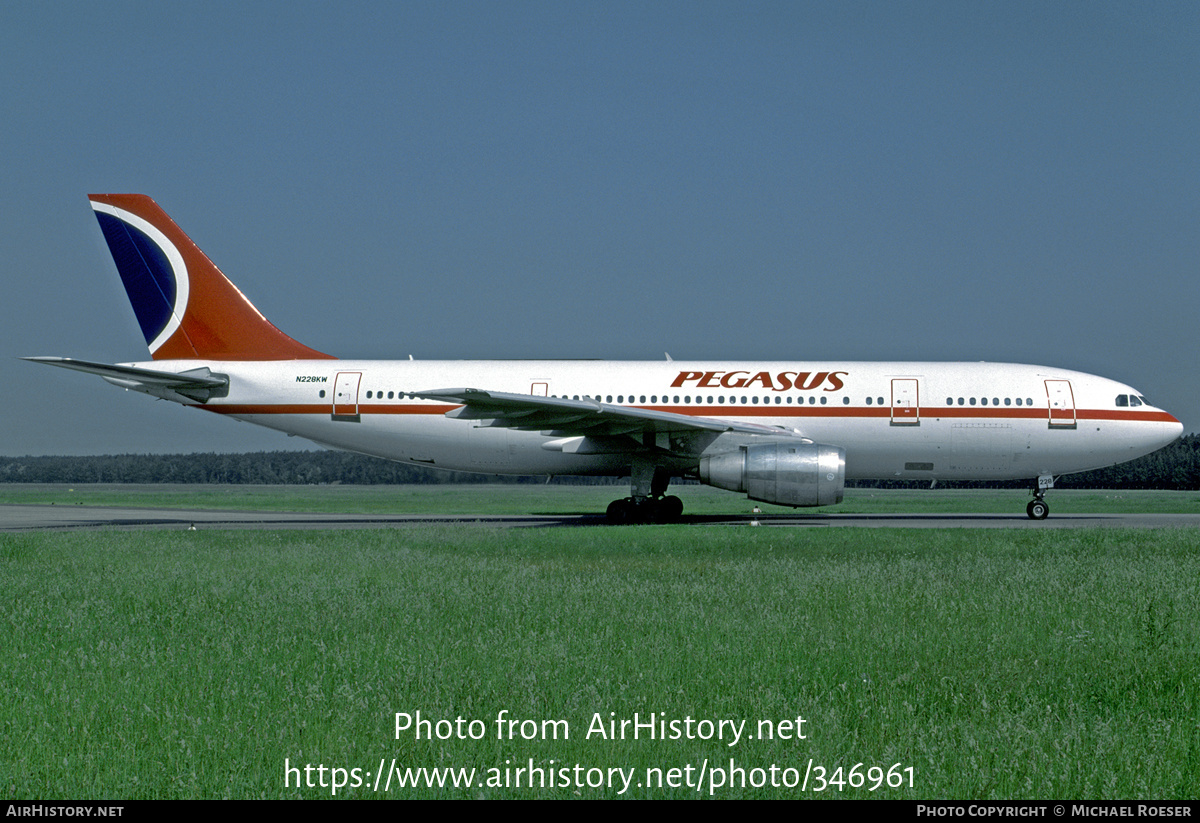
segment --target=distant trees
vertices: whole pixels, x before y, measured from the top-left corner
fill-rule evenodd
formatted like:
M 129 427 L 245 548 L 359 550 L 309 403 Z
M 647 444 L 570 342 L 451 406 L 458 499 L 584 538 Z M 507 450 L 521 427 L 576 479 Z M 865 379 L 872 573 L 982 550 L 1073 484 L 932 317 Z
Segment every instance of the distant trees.
M 1200 489 L 1200 435 L 1191 434 L 1156 452 L 1133 461 L 1106 468 L 1064 477 L 1057 485 L 1064 488 L 1114 488 L 1191 490 Z
M 367 485 L 384 484 L 495 483 L 545 483 L 545 476 L 502 476 L 446 471 L 410 465 L 339 451 L 281 451 L 240 454 L 201 453 L 166 455 L 139 455 L 0 457 L 0 482 L 45 483 L 328 484 L 342 483 Z M 611 483 L 610 478 L 565 478 L 561 481 L 588 484 Z
M 95 483 L 348 484 L 545 483 L 545 476 L 505 476 L 443 471 L 337 451 L 289 451 L 236 454 L 139 455 L 0 457 L 0 482 L 45 483 Z M 1063 477 L 1056 483 L 1059 488 L 1106 488 L 1200 490 L 1200 435 L 1192 434 L 1146 457 L 1112 467 Z M 622 479 L 564 477 L 554 482 L 591 485 L 622 484 Z M 928 486 L 926 481 L 860 481 L 847 485 L 898 487 Z M 939 485 L 1025 487 L 1027 480 L 1001 483 L 947 483 Z

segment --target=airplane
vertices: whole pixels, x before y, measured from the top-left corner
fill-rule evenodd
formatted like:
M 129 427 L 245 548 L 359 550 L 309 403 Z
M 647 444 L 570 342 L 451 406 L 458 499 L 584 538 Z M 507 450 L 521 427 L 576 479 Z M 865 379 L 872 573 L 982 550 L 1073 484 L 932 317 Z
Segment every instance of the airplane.
M 152 356 L 150 361 L 109 364 L 59 357 L 28 357 L 32 361 L 94 374 L 119 387 L 296 435 L 325 446 L 428 467 L 496 474 L 630 476 L 630 494 L 609 504 L 605 518 L 613 524 L 677 521 L 684 510 L 680 498 L 666 493 L 672 478 L 688 478 L 762 502 L 791 507 L 818 507 L 841 503 L 846 480 L 1030 480 L 1029 519 L 1042 520 L 1050 513 L 1044 495 L 1058 476 L 1113 465 L 1156 451 L 1181 436 L 1183 424 L 1128 385 L 1082 372 L 1032 365 L 948 362 L 717 362 L 529 361 L 342 360 L 305 346 L 271 324 L 150 197 L 137 194 L 96 194 L 88 196 Z

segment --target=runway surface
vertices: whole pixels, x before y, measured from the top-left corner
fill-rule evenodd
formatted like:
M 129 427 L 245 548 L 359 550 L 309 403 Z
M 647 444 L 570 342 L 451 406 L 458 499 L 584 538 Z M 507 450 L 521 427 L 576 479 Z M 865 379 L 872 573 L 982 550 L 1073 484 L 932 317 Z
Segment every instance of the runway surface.
M 509 528 L 549 528 L 606 526 L 602 515 L 394 515 L 334 514 L 84 506 L 0 504 L 0 532 L 83 529 L 357 529 L 399 528 L 435 524 L 481 524 Z M 1023 513 L 1001 514 L 753 514 L 683 516 L 677 526 L 706 525 L 825 528 L 832 527 L 899 528 L 999 528 L 1048 529 L 1105 527 L 1114 528 L 1143 528 L 1200 527 L 1200 514 L 1053 514 L 1045 521 L 1031 521 Z

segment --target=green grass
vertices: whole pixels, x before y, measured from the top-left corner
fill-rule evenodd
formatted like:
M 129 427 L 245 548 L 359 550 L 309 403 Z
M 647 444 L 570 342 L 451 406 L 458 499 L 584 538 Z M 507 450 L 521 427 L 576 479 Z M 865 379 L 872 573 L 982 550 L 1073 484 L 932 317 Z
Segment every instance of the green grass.
M 736 764 L 750 769 L 854 766 L 913 767 L 913 788 L 828 790 L 816 796 L 915 798 L 1189 798 L 1200 792 L 1200 539 L 1197 530 L 804 530 L 644 527 L 531 531 L 464 526 L 372 531 L 99 532 L 0 534 L 0 791 L 12 798 L 328 797 L 331 788 L 285 787 L 284 763 L 377 771 L 381 759 L 407 766 L 489 769 L 522 766 L 636 769 Z M 631 720 L 635 712 L 677 718 L 772 721 L 805 717 L 806 740 L 608 740 L 584 737 L 594 715 Z M 424 719 L 481 720 L 488 731 L 483 740 L 395 738 L 395 714 L 420 712 Z M 614 797 L 612 788 L 510 788 L 391 790 L 390 797 Z M 517 720 L 567 720 L 570 739 L 496 740 L 494 720 L 502 709 Z M 796 797 L 798 788 L 717 788 L 717 797 Z M 695 789 L 636 787 L 627 797 L 695 797 Z M 362 787 L 339 790 L 337 797 L 383 797 Z
M 629 494 L 626 486 L 499 485 L 311 486 L 77 484 L 0 484 L 0 503 L 152 507 L 378 514 L 574 514 L 603 513 L 610 500 Z M 794 509 L 761 504 L 766 513 L 954 513 L 1023 513 L 1030 494 L 1022 490 L 895 490 L 847 489 L 843 504 L 819 509 Z M 1200 513 L 1200 492 L 1051 490 L 1047 498 L 1054 514 L 1127 512 L 1148 513 Z M 723 514 L 748 512 L 754 504 L 741 495 L 702 486 L 678 484 L 671 489 L 683 499 L 687 514 Z

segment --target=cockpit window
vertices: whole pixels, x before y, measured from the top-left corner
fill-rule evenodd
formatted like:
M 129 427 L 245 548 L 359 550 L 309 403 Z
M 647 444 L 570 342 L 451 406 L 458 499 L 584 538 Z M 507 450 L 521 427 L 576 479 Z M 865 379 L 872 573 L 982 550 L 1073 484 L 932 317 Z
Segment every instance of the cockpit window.
M 1131 395 L 1129 399 L 1130 399 L 1130 407 L 1137 406 L 1141 406 L 1142 402 L 1137 395 Z
M 1124 394 L 1116 396 L 1116 407 L 1127 407 L 1129 404 L 1129 396 Z

